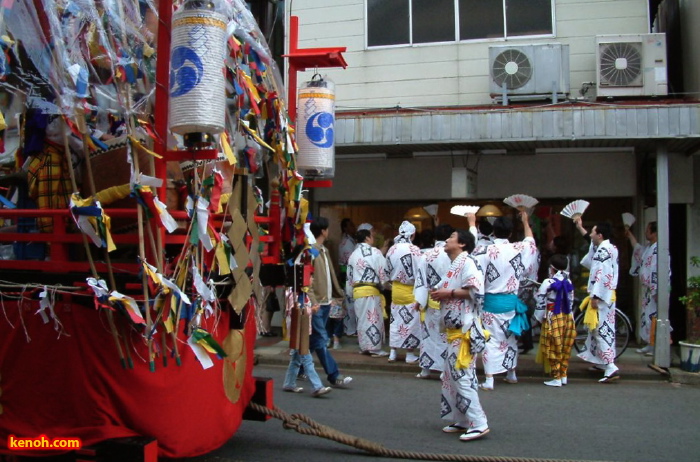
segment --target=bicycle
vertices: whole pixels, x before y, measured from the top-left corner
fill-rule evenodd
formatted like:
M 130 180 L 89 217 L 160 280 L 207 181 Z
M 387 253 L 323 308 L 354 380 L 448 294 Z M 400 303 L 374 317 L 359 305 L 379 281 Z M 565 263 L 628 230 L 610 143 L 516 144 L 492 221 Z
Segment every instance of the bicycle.
M 615 336 L 616 360 L 627 348 L 633 331 L 631 322 L 627 315 L 615 306 Z M 575 300 L 574 304 L 575 306 L 574 310 L 575 318 L 576 336 L 574 344 L 575 349 L 580 353 L 585 351 L 585 342 L 588 335 L 588 331 L 583 322 L 585 314 L 585 310 L 581 310 L 579 306 L 581 301 Z

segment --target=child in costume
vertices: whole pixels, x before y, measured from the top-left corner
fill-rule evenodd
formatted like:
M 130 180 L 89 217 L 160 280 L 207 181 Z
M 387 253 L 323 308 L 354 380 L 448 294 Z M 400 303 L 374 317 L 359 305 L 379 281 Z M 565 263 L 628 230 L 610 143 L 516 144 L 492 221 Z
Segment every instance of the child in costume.
M 540 340 L 540 349 L 537 356 L 537 361 L 545 363 L 545 371 L 551 371 L 552 379 L 543 383 L 552 387 L 560 387 L 567 384 L 567 373 L 571 349 L 574 343 L 576 332 L 573 316 L 573 286 L 569 278 L 567 257 L 557 253 L 551 257 L 549 263 L 549 277 L 542 282 L 536 296 L 537 304 L 533 319 L 542 324 Z

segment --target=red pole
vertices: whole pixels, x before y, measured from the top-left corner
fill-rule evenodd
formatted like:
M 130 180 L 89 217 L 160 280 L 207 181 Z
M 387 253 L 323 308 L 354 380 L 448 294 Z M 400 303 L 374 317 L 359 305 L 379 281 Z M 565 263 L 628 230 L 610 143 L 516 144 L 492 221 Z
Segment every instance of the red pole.
M 295 59 L 288 59 L 288 76 L 287 99 L 289 110 L 289 116 L 292 123 L 294 125 L 296 121 L 297 109 L 296 92 L 297 88 L 297 78 L 298 68 L 295 63 Z M 289 55 L 294 55 L 298 49 L 298 32 L 299 18 L 296 16 L 290 16 L 289 43 Z
M 172 5 L 171 0 L 159 0 L 159 16 L 156 73 L 156 80 L 154 114 L 154 128 L 157 136 L 155 140 L 154 151 L 164 158 L 155 160 L 155 176 L 164 180 L 163 186 L 158 189 L 158 196 L 165 201 L 167 192 L 166 158 L 169 102 L 169 88 L 171 33 Z
M 163 157 L 154 159 L 154 176 L 163 180 L 162 186 L 157 189 L 157 195 L 163 202 L 167 204 L 167 158 L 166 154 L 167 148 L 168 131 L 170 55 L 171 41 L 172 0 L 159 0 L 158 5 L 158 23 L 157 47 L 158 53 L 156 65 L 156 82 L 154 108 L 154 128 L 156 135 L 154 142 L 154 152 Z M 160 235 L 160 242 L 165 242 L 165 231 L 162 227 L 154 226 L 148 223 L 154 231 Z M 162 249 L 156 249 L 159 253 Z
M 280 195 L 278 190 L 279 184 L 274 180 L 270 185 L 271 189 L 270 194 L 270 206 L 268 211 L 270 220 L 269 231 L 273 239 L 268 245 L 268 256 L 274 259 L 275 262 L 279 262 L 281 253 L 281 226 L 280 215 L 281 211 L 280 202 Z

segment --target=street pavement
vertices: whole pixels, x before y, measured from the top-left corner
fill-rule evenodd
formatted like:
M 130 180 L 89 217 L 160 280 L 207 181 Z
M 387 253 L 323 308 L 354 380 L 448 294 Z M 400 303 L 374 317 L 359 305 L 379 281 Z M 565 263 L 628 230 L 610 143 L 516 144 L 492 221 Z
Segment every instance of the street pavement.
M 672 365 L 667 374 L 663 374 L 649 367 L 653 362 L 653 358 L 636 353 L 636 346 L 630 345 L 624 353 L 615 361 L 620 370 L 621 380 L 670 381 L 687 384 L 700 385 L 700 374 L 685 373 L 678 368 L 679 360 L 674 351 L 672 359 Z M 388 362 L 387 357 L 375 358 L 360 354 L 356 337 L 346 337 L 341 340 L 342 349 L 330 350 L 343 375 L 351 375 L 351 371 L 382 371 L 410 375 L 416 375 L 420 370 L 417 365 L 406 364 L 401 354 L 396 362 Z M 289 343 L 280 337 L 259 337 L 256 342 L 255 353 L 259 365 L 287 365 L 289 361 Z M 519 355 L 517 373 L 519 379 L 536 381 L 547 379 L 542 364 L 535 363 L 536 348 L 523 355 Z M 582 379 L 591 380 L 598 376 L 602 377 L 602 373 L 592 372 L 587 369 L 592 365 L 575 356 L 575 349 L 570 362 L 568 376 L 570 380 Z M 477 372 L 482 373 L 480 361 L 477 361 Z M 318 359 L 314 356 L 318 369 Z M 389 351 L 387 346 L 384 350 Z
M 361 438 L 388 450 L 444 456 L 422 460 L 458 460 L 447 456 L 469 456 L 472 462 L 489 456 L 493 462 L 524 462 L 524 458 L 541 462 L 554 462 L 558 460 L 630 462 L 698 462 L 700 451 L 700 388 L 671 383 L 661 380 L 632 380 L 626 377 L 612 384 L 598 384 L 597 375 L 572 379 L 566 387 L 554 388 L 543 386 L 540 378 L 524 378 L 516 386 L 497 381 L 494 392 L 480 392 L 479 397 L 492 431 L 484 438 L 467 443 L 459 441 L 458 434 L 446 434 L 440 431 L 447 421 L 440 419 L 440 380 L 421 380 L 413 377 L 413 371 L 401 372 L 399 367 L 382 371 L 345 370 L 355 378 L 346 389 L 333 388 L 332 392 L 319 398 L 311 398 L 309 381 L 297 381 L 305 390 L 301 393 L 284 393 L 281 386 L 287 365 L 258 365 L 253 370 L 254 376 L 274 379 L 274 406 L 290 414 L 295 414 L 350 436 L 349 443 Z M 365 462 L 386 460 L 349 445 L 283 428 L 278 419 L 265 422 L 243 421 L 235 435 L 220 448 L 202 456 L 184 459 L 189 462 L 286 461 L 323 462 L 350 461 Z

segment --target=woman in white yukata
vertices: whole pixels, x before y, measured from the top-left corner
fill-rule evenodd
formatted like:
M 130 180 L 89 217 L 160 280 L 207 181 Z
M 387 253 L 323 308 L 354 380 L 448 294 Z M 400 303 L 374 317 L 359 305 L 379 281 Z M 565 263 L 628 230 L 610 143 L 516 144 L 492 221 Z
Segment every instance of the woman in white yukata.
M 402 349 L 406 350 L 405 362 L 410 364 L 417 363 L 419 359 L 415 354 L 415 350 L 420 347 L 421 328 L 419 307 L 414 295 L 414 290 L 421 287 L 423 283 L 419 276 L 418 269 L 421 264 L 422 255 L 420 249 L 411 243 L 416 231 L 415 226 L 406 220 L 400 226 L 398 236 L 394 239 L 394 244 L 388 251 L 386 256 L 387 264 L 387 273 L 392 283 L 392 295 L 389 342 L 391 349 L 388 361 L 392 362 L 397 359 L 397 350 Z
M 454 232 L 446 242 L 445 251 L 453 261 L 438 289 L 431 291 L 431 298 L 440 301 L 441 306 L 440 311 L 448 341 L 442 382 L 441 417 L 454 423 L 441 429 L 446 433 L 461 433 L 460 441 L 469 441 L 477 439 L 489 433 L 487 418 L 481 406 L 478 394 L 478 381 L 475 368 L 477 354 L 483 351 L 488 335 L 481 326 L 479 312 L 483 303 L 484 287 L 484 276 L 469 255 L 469 251 L 474 249 L 475 243 L 473 235 L 466 231 L 460 230 Z
M 370 230 L 362 229 L 357 232 L 356 237 L 357 246 L 348 259 L 347 269 L 346 294 L 352 293 L 357 320 L 357 333 L 360 352 L 377 357 L 388 356 L 387 352 L 382 350 L 382 346 L 385 336 L 383 310 L 386 301 L 380 291 L 382 287 L 387 281 L 385 267 L 386 263 L 385 258 L 379 250 L 372 246 L 374 239 Z

